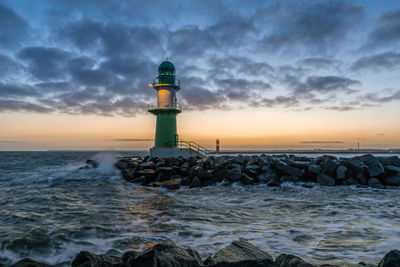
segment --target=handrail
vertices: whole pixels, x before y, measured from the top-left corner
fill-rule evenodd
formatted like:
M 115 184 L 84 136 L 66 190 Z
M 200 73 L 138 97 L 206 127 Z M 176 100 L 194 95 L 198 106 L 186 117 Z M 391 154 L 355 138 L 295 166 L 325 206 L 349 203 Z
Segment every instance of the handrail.
M 210 151 L 202 146 L 192 141 L 188 141 L 180 140 L 178 142 L 178 147 L 182 149 L 187 148 L 192 151 L 197 152 L 198 155 L 201 156 L 207 156 L 208 153 L 210 153 Z
M 172 104 L 169 102 L 156 102 L 158 103 L 151 104 L 147 104 L 147 108 L 148 110 L 157 109 L 173 109 L 182 110 L 182 105 L 178 103 L 172 103 Z
M 151 84 L 151 86 L 154 86 L 162 84 L 160 83 L 158 78 L 156 78 L 156 80 L 155 78 Z M 170 84 L 172 85 L 180 87 L 181 86 L 180 81 L 179 79 L 175 79 L 174 84 Z

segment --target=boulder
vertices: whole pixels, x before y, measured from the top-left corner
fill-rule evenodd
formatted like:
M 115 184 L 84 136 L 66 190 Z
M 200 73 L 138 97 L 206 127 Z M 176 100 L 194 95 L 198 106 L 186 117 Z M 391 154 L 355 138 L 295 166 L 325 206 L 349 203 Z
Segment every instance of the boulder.
M 44 263 L 37 262 L 29 258 L 25 258 L 10 266 L 13 267 L 50 267 L 52 266 Z
M 359 184 L 366 185 L 368 184 L 368 180 L 363 173 L 359 173 L 356 175 L 356 179 Z
M 243 172 L 240 180 L 241 183 L 246 185 L 254 183 L 254 178 L 249 177 L 249 176 L 244 173 Z
M 281 254 L 276 258 L 275 262 L 275 266 L 278 267 L 316 267 L 304 261 L 299 257 L 293 255 L 287 254 Z
M 386 254 L 385 255 L 381 260 L 378 265 L 378 267 L 396 267 L 400 266 L 400 251 L 398 250 L 392 250 Z
M 228 180 L 230 175 L 229 174 L 228 170 L 226 169 L 221 169 L 217 171 L 216 171 L 214 175 L 215 178 L 220 181 L 223 180 Z
M 152 161 L 146 161 L 148 162 L 144 162 L 140 164 L 140 167 L 143 169 L 154 169 L 155 167 L 155 163 Z
M 157 167 L 155 171 L 156 175 L 161 174 L 162 174 L 168 177 L 174 175 L 176 175 L 176 172 L 173 167 Z
M 206 265 L 211 266 L 220 266 L 255 267 L 260 266 L 267 267 L 271 267 L 275 266 L 271 255 L 255 246 L 243 240 L 233 242 L 228 246 L 220 250 L 212 257 L 208 258 L 205 262 Z
M 347 169 L 346 167 L 341 165 L 342 166 L 339 166 L 336 170 L 336 175 L 337 179 L 342 180 L 344 180 L 346 177 L 346 173 Z
M 247 165 L 244 169 L 244 171 L 248 176 L 255 177 L 259 174 L 260 167 L 257 165 Z
M 317 183 L 318 183 L 323 186 L 334 186 L 335 184 L 335 178 L 334 180 L 331 176 L 321 173 L 317 178 Z
M 188 172 L 191 177 L 194 177 L 198 175 L 201 170 L 203 170 L 202 166 L 198 165 L 193 165 L 195 166 L 192 166 Z
M 151 180 L 153 178 L 155 178 L 155 170 L 151 169 L 144 169 L 136 171 L 135 176 L 136 177 L 144 176 L 146 179 Z
M 200 257 L 197 252 L 189 248 L 181 248 L 176 246 L 172 244 L 158 244 L 132 257 L 128 257 L 125 262 L 124 266 L 129 267 L 195 267 L 203 265 Z
M 370 162 L 375 160 L 376 158 L 371 154 L 365 154 L 365 155 L 354 157 L 357 159 L 361 161 L 365 164 L 368 165 L 369 163 Z
M 201 181 L 198 177 L 194 177 L 192 181 L 189 186 L 190 188 L 199 187 L 200 187 L 202 182 Z
M 202 168 L 200 170 L 199 168 L 198 176 L 202 181 L 206 180 L 210 180 L 210 179 L 214 178 L 213 171 L 214 170 L 206 170 Z
M 126 266 L 127 265 L 129 261 L 133 260 L 141 253 L 134 251 L 129 251 L 125 253 L 124 253 L 122 257 L 122 266 Z
M 396 174 L 390 175 L 384 178 L 383 180 L 385 184 L 393 186 L 399 186 L 400 184 L 400 173 L 398 173 Z
M 300 177 L 303 173 L 301 170 L 293 167 L 288 166 L 286 163 L 279 161 L 273 166 L 280 172 L 286 175 L 294 176 L 296 177 Z
M 239 181 L 241 179 L 242 173 L 241 169 L 237 167 L 233 168 L 228 171 L 229 176 L 228 177 L 229 182 L 230 181 Z
M 368 182 L 368 186 L 375 188 L 381 189 L 385 188 L 380 182 L 378 179 L 373 177 L 374 178 L 370 178 Z
M 384 170 L 386 175 L 389 175 L 396 174 L 400 173 L 400 167 L 392 166 L 384 166 Z
M 72 263 L 71 267 L 111 267 L 115 266 L 116 267 L 121 265 L 121 259 L 117 257 L 110 256 L 104 255 L 99 255 L 86 251 L 81 251 L 75 258 Z
M 324 161 L 323 161 L 320 166 L 321 166 L 322 170 L 321 172 L 325 174 L 331 175 L 335 175 L 336 177 L 336 170 L 338 166 L 336 160 L 328 159 Z
M 312 179 L 316 179 L 320 173 L 321 169 L 322 168 L 318 165 L 309 165 L 306 172 L 307 173 L 307 177 Z
M 310 164 L 310 162 L 306 161 L 291 161 L 287 164 L 290 166 L 296 168 L 305 170 Z
M 388 165 L 393 166 L 400 167 L 400 158 L 397 156 L 392 156 L 390 157 L 384 157 L 383 160 L 382 162 L 381 160 L 381 164 L 384 166 L 390 166 Z
M 374 159 L 370 161 L 369 162 L 367 166 L 368 166 L 368 173 L 370 176 L 371 177 L 384 177 L 385 174 L 384 169 L 380 162 L 376 159 Z
M 359 160 L 353 159 L 346 159 L 346 160 L 342 162 L 345 164 L 347 168 L 351 170 L 354 175 L 357 175 L 359 173 L 363 173 L 365 167 L 366 167 L 364 163 Z

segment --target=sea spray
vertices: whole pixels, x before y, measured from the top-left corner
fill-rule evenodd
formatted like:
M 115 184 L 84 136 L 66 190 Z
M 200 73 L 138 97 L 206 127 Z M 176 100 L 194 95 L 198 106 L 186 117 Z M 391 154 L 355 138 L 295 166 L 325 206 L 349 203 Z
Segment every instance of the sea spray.
M 94 158 L 95 162 L 98 164 L 97 171 L 101 173 L 102 174 L 109 175 L 113 174 L 117 171 L 116 170 L 114 166 L 118 159 L 117 158 L 117 154 L 113 152 L 102 152 L 100 153 L 95 155 Z

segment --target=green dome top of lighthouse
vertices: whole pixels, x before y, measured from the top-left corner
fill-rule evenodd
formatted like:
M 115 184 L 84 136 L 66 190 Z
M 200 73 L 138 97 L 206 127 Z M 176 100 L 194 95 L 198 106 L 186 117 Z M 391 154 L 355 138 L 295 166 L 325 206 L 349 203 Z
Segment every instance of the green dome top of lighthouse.
M 171 74 L 173 75 L 175 71 L 175 67 L 174 64 L 169 61 L 164 61 L 159 65 L 158 70 L 159 74 L 162 75 L 162 74 L 171 75 Z M 170 74 L 167 74 L 168 73 Z

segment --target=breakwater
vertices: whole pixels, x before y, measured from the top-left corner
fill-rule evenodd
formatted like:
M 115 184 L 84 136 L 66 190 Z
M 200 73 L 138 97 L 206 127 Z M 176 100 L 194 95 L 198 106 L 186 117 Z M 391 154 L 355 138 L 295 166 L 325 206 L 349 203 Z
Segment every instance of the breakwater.
M 162 267 L 166 266 L 173 267 L 198 267 L 202 266 L 217 267 L 317 267 L 294 255 L 288 254 L 281 254 L 274 259 L 269 253 L 243 240 L 238 240 L 223 248 L 214 255 L 209 257 L 203 261 L 198 253 L 194 249 L 178 247 L 172 242 L 157 244 L 152 247 L 141 252 L 129 251 L 120 256 L 112 255 L 99 255 L 86 251 L 82 251 L 74 258 L 71 267 L 132 267 L 136 266 L 145 267 Z M 361 262 L 347 266 L 370 267 L 393 267 L 400 266 L 400 250 L 390 250 L 380 261 L 377 266 L 373 263 Z M 45 263 L 37 262 L 29 258 L 26 258 L 11 266 L 14 267 L 49 267 L 52 266 Z M 321 267 L 335 267 L 335 265 L 317 265 Z
M 240 183 L 245 185 L 261 183 L 271 186 L 278 186 L 283 183 L 288 182 L 298 183 L 307 186 L 314 183 L 324 186 L 347 185 L 354 185 L 369 186 L 375 188 L 383 189 L 389 186 L 400 186 L 400 158 L 396 156 L 375 156 L 371 154 L 367 154 L 350 158 L 340 158 L 330 155 L 326 155 L 314 158 L 310 157 L 282 154 L 284 155 L 224 156 L 212 156 L 205 159 L 199 158 L 182 158 L 163 159 L 147 157 L 129 158 L 122 158 L 116 163 L 116 167 L 120 170 L 125 180 L 134 183 L 156 187 L 164 187 L 170 189 L 177 189 L 182 186 L 197 187 L 214 185 L 218 183 Z M 94 161 L 87 162 L 96 165 Z

